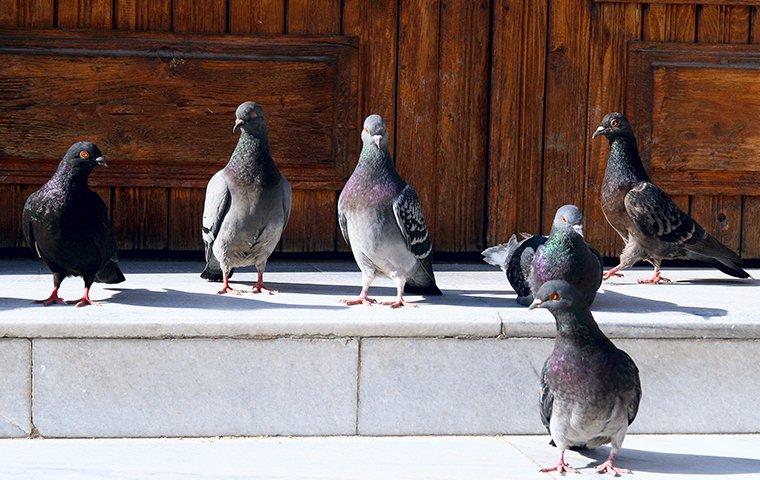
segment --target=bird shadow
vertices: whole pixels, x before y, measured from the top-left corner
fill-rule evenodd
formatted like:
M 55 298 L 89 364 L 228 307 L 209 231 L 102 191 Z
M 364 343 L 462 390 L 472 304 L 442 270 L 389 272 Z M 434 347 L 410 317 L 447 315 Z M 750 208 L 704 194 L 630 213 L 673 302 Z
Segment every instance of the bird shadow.
M 592 311 L 629 313 L 681 312 L 705 318 L 726 316 L 728 311 L 721 308 L 698 307 L 692 306 L 682 306 L 672 302 L 651 299 L 643 297 L 633 296 L 610 290 L 606 290 L 598 293 L 594 302 L 591 307 Z
M 134 306 L 143 306 L 155 308 L 237 310 L 296 309 L 319 310 L 339 310 L 346 307 L 325 305 L 267 302 L 257 299 L 258 296 L 269 295 L 265 293 L 254 294 L 250 292 L 244 292 L 240 295 L 208 293 L 187 292 L 173 289 L 149 290 L 140 288 L 134 289 L 106 288 L 114 293 L 110 298 L 104 299 L 102 303 L 110 303 Z
M 752 278 L 748 279 L 738 279 L 730 278 L 728 279 L 702 279 L 680 280 L 665 285 L 733 285 L 737 287 L 751 287 L 760 285 L 760 279 L 756 279 Z
M 673 453 L 660 452 L 625 448 L 618 458 L 618 466 L 634 471 L 667 474 L 731 475 L 760 473 L 760 459 L 708 455 Z M 595 460 L 588 464 L 583 468 L 592 468 L 607 458 L 609 449 L 599 448 L 592 450 L 586 450 L 579 452 L 584 456 Z

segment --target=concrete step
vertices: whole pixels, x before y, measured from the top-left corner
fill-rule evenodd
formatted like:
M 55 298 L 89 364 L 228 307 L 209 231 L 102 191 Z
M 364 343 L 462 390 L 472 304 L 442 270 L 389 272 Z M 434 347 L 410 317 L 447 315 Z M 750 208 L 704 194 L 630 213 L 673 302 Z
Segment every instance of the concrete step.
M 0 480 L 91 480 L 114 479 L 197 480 L 279 479 L 302 480 L 394 479 L 399 480 L 491 480 L 543 480 L 566 477 L 538 472 L 539 467 L 553 465 L 557 459 L 557 450 L 548 445 L 546 436 L 526 437 L 347 437 L 180 439 L 0 440 Z M 736 480 L 760 479 L 760 437 L 753 435 L 714 436 L 710 435 L 631 435 L 626 440 L 617 465 L 633 470 L 632 480 L 661 480 L 730 478 Z M 567 453 L 566 460 L 584 476 L 598 478 L 593 467 L 609 453 L 605 447 L 591 451 Z
M 417 300 L 420 308 L 344 307 L 337 300 L 357 293 L 360 276 L 353 263 L 272 263 L 266 280 L 281 293 L 266 295 L 216 296 L 217 285 L 199 280 L 200 265 L 186 262 L 123 262 L 128 281 L 118 286 L 96 285 L 92 294 L 102 305 L 83 309 L 62 306 L 40 307 L 30 301 L 48 295 L 52 276 L 35 261 L 4 261 L 0 263 L 0 338 L 0 362 L 5 370 L 0 380 L 0 436 L 89 437 L 126 437 L 246 435 L 354 435 L 535 434 L 544 432 L 537 413 L 538 373 L 553 344 L 554 323 L 550 313 L 517 307 L 502 273 L 485 265 L 436 265 L 444 297 Z M 716 271 L 676 269 L 665 272 L 677 282 L 660 286 L 637 285 L 634 278 L 648 272 L 633 272 L 604 286 L 593 309 L 602 329 L 635 359 L 641 371 L 644 399 L 632 431 L 643 433 L 760 433 L 760 420 L 755 407 L 760 391 L 757 360 L 760 356 L 760 314 L 757 310 L 757 281 L 732 281 Z M 69 278 L 61 292 L 65 298 L 81 295 L 81 281 Z M 395 293 L 389 282 L 380 281 L 372 293 L 382 299 Z M 238 271 L 234 280 L 250 284 L 256 274 Z

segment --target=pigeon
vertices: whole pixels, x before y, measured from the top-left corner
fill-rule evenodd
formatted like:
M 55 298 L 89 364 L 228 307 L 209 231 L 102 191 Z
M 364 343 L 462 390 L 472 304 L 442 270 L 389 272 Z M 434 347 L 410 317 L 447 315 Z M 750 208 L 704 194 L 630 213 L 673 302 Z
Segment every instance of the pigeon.
M 618 265 L 603 275 L 605 280 L 613 276 L 623 276 L 618 272 L 643 259 L 655 266 L 652 278 L 641 278 L 638 283 L 658 284 L 671 281 L 661 276 L 660 267 L 663 259 L 689 259 L 707 262 L 726 274 L 740 278 L 749 278 L 749 274 L 742 269 L 742 261 L 735 253 L 706 232 L 699 224 L 677 206 L 667 194 L 651 182 L 640 159 L 633 130 L 625 116 L 617 111 L 606 115 L 591 137 L 603 135 L 609 140 L 610 148 L 601 194 L 602 209 L 608 222 L 624 240 L 625 244 Z
M 400 177 L 395 168 L 395 163 L 387 148 L 387 132 L 383 118 L 376 114 L 366 117 L 361 135 L 363 146 L 357 166 L 341 192 L 338 203 L 338 220 L 343 237 L 350 246 L 356 261 L 362 273 L 362 289 L 358 298 L 341 300 L 348 305 L 371 305 L 376 301 L 368 297 L 368 290 L 374 278 L 378 275 L 389 277 L 397 286 L 397 295 L 394 301 L 384 303 L 394 308 L 412 304 L 404 300 L 403 293 L 434 295 L 442 294 L 436 283 L 431 260 L 432 247 L 419 199 L 415 191 Z
M 117 246 L 106 206 L 100 196 L 88 187 L 88 177 L 96 166 L 107 166 L 100 149 L 93 143 L 81 141 L 71 146 L 59 164 L 52 178 L 26 200 L 22 216 L 22 221 L 25 238 L 28 245 L 53 273 L 53 291 L 47 299 L 36 301 L 47 306 L 53 304 L 74 303 L 79 307 L 95 304 L 88 295 L 93 282 L 113 284 L 124 282 L 125 278 L 118 265 Z M 78 276 L 84 279 L 84 292 L 82 298 L 67 303 L 57 295 L 64 277 Z
M 571 448 L 595 448 L 610 442 L 612 446 L 608 459 L 597 467 L 598 473 L 623 474 L 631 471 L 614 466 L 628 428 L 636 417 L 641 397 L 641 387 L 638 370 L 632 359 L 609 340 L 599 328 L 587 306 L 583 294 L 563 279 L 543 283 L 529 309 L 547 308 L 555 318 L 557 332 L 553 351 L 546 361 L 541 374 L 540 412 L 542 421 L 560 452 L 558 464 L 540 471 L 575 472 L 564 460 L 565 450 Z
M 581 292 L 586 306 L 591 305 L 602 282 L 603 264 L 600 254 L 588 245 L 581 234 L 574 228 L 565 227 L 556 229 L 549 237 L 545 243 L 537 248 L 531 263 L 528 279 L 529 286 L 534 295 L 545 282 L 552 280 L 565 280 Z
M 548 236 L 523 234 L 524 240 L 518 240 L 516 235 L 512 235 L 508 242 L 488 248 L 481 253 L 485 262 L 499 267 L 506 272 L 507 279 L 518 296 L 516 302 L 527 307 L 533 300 L 533 295 L 528 280 L 532 260 L 537 248 L 545 243 Z M 564 205 L 557 210 L 554 217 L 550 236 L 559 229 L 570 227 L 583 236 L 583 217 L 580 209 L 574 205 Z
M 253 285 L 252 292 L 272 291 L 265 287 L 263 276 L 268 258 L 276 247 L 288 222 L 291 210 L 292 192 L 288 181 L 279 171 L 270 153 L 265 117 L 261 106 L 248 100 L 237 107 L 233 133 L 240 129 L 239 141 L 226 166 L 211 178 L 207 187 L 204 206 L 202 232 L 207 264 L 201 276 L 212 280 L 221 272 L 223 285 L 218 294 L 241 293 L 229 286 L 229 278 L 234 268 L 255 265 L 258 275 L 257 282 Z

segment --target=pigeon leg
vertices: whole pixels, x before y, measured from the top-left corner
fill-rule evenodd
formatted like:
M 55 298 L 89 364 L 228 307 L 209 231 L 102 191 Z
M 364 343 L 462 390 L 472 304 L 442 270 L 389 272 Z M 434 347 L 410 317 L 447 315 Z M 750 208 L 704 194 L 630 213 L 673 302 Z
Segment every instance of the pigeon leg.
M 661 276 L 660 273 L 661 273 L 659 265 L 655 265 L 653 276 L 649 278 L 640 278 L 637 283 L 644 284 L 652 284 L 669 283 L 672 281 L 669 279 Z
M 626 469 L 617 467 L 614 465 L 614 461 L 616 458 L 618 449 L 613 447 L 607 460 L 601 464 L 597 466 L 597 472 L 602 474 L 606 473 L 611 475 L 616 476 L 623 474 L 632 474 L 631 470 Z
M 383 302 L 383 305 L 387 305 L 394 309 L 399 308 L 403 306 L 417 307 L 418 306 L 410 302 L 405 301 L 403 297 L 403 293 L 405 282 L 405 280 L 396 278 L 395 280 L 397 285 L 397 295 L 394 301 Z
M 613 276 L 618 277 L 623 277 L 623 274 L 619 273 L 618 273 L 621 268 L 621 266 L 619 265 L 606 272 L 603 275 L 603 280 L 607 280 Z
M 263 291 L 267 291 L 271 295 L 276 293 L 278 291 L 267 288 L 264 283 L 263 278 L 263 272 L 258 272 L 258 277 L 257 282 L 253 285 L 252 290 L 253 293 L 260 293 Z
M 50 296 L 46 299 L 42 300 L 34 300 L 34 303 L 38 303 L 47 306 L 54 304 L 65 304 L 64 300 L 58 296 L 58 291 L 61 285 L 62 281 L 62 277 L 58 274 L 54 273 L 53 276 L 54 283 L 54 287 L 52 292 Z
M 221 295 L 228 293 L 239 295 L 240 291 L 230 287 L 229 282 L 229 272 L 225 271 L 223 273 L 223 285 L 221 289 L 217 293 Z
M 562 449 L 558 463 L 554 466 L 540 469 L 540 472 L 545 473 L 552 472 L 556 472 L 561 474 L 568 473 L 578 473 L 577 470 L 571 467 L 565 462 L 564 457 L 565 451 Z
M 90 299 L 89 294 L 90 287 L 86 285 L 82 298 L 77 300 L 67 301 L 66 304 L 75 304 L 76 307 L 83 307 L 89 305 L 99 305 Z
M 347 306 L 360 305 L 370 306 L 376 302 L 376 300 L 368 297 L 368 290 L 373 279 L 374 279 L 374 275 L 370 275 L 364 274 L 362 281 L 362 289 L 360 294 L 358 297 L 351 299 L 341 299 L 340 302 L 346 304 Z

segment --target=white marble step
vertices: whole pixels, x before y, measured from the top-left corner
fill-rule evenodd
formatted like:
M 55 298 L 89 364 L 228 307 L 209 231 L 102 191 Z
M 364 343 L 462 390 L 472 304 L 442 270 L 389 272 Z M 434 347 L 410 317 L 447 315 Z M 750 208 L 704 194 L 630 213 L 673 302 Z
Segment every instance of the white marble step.
M 240 480 L 244 479 L 335 480 L 362 479 L 435 480 L 543 480 L 555 478 L 573 478 L 538 472 L 540 466 L 553 465 L 557 459 L 557 450 L 548 445 L 548 436 L 527 437 L 381 437 L 252 438 L 178 439 L 14 440 L 0 440 L 0 480 L 87 480 L 124 479 L 179 480 Z M 630 435 L 625 442 L 617 465 L 633 470 L 631 480 L 695 480 L 718 479 L 747 480 L 760 478 L 760 435 L 709 436 L 705 435 Z M 587 452 L 567 452 L 566 461 L 581 471 L 577 478 L 598 478 L 593 467 L 608 454 L 607 447 Z

